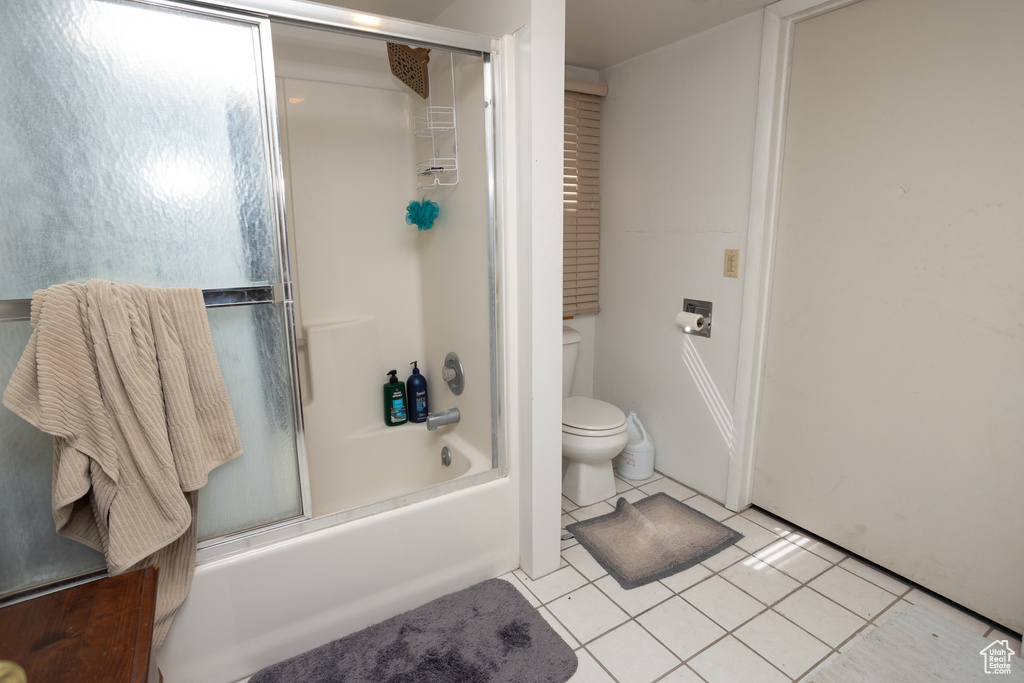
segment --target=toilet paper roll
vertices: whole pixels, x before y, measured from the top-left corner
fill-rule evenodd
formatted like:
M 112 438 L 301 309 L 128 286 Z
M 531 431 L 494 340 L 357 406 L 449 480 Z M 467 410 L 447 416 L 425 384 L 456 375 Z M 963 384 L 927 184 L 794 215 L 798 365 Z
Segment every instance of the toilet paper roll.
M 680 312 L 676 318 L 676 324 L 681 327 L 685 331 L 698 331 L 702 329 L 704 325 L 704 317 L 695 313 L 685 312 Z

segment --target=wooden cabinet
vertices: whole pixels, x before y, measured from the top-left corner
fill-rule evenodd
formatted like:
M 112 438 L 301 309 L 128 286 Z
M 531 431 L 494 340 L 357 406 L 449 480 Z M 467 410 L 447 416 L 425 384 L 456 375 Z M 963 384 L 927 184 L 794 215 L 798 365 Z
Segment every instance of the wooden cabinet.
M 30 683 L 42 682 L 53 683 L 94 681 L 108 683 L 144 683 L 148 680 L 156 599 L 157 567 L 147 568 L 73 587 L 0 609 L 0 660 L 10 660 L 24 668 Z

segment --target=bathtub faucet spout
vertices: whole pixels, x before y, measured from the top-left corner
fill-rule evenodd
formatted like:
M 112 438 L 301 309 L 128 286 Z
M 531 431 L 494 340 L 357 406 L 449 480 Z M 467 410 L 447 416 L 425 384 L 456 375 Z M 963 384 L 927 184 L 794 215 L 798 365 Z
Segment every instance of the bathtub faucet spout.
M 431 413 L 427 415 L 426 422 L 428 431 L 434 431 L 440 426 L 450 424 L 459 423 L 461 416 L 457 407 L 437 413 Z

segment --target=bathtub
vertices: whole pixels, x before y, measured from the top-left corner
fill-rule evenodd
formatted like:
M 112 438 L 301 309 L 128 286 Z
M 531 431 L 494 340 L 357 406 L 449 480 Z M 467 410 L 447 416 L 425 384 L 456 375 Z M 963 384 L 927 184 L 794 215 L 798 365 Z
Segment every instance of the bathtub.
M 249 546 L 224 557 L 205 558 L 202 550 L 189 596 L 178 612 L 156 660 L 166 683 L 236 683 L 262 668 L 479 581 L 506 573 L 519 565 L 518 498 L 515 483 L 505 469 L 492 468 L 491 454 L 469 444 L 472 421 L 490 417 L 471 404 L 462 404 L 463 421 L 429 433 L 424 423 L 383 427 L 376 406 L 358 405 L 322 380 L 314 383 L 316 399 L 306 403 L 306 445 L 313 516 L 247 539 Z M 452 454 L 452 464 L 443 467 L 440 450 L 447 445 Z M 453 401 L 439 390 L 439 400 Z
M 429 432 L 424 423 L 408 423 L 397 427 L 374 427 L 326 442 L 307 438 L 307 456 L 310 461 L 310 486 L 314 516 L 320 516 L 389 500 L 404 502 L 409 495 L 465 476 L 487 471 L 491 468 L 491 456 L 476 449 L 458 434 L 458 425 L 440 427 L 437 431 Z M 443 466 L 441 450 L 447 446 L 451 454 L 451 464 Z M 429 493 L 439 493 L 449 487 L 441 487 Z
M 418 493 L 429 497 L 336 523 L 351 511 L 304 521 L 305 533 L 198 565 L 188 598 L 178 612 L 156 660 L 166 683 L 232 683 L 245 679 L 259 669 L 475 583 L 510 571 L 519 565 L 518 503 L 515 484 L 507 474 L 488 468 L 473 475 L 471 462 L 463 476 Z M 416 436 L 410 427 L 408 436 L 394 435 L 396 441 Z M 459 454 L 456 439 L 450 449 Z M 373 504 L 356 510 L 374 510 Z

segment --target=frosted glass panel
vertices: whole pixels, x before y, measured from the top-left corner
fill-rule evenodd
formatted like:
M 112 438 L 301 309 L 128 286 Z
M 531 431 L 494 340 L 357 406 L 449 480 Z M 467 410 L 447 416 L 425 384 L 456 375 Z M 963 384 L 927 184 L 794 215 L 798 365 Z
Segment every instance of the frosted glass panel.
M 28 298 L 35 289 L 70 280 L 94 278 L 159 286 L 230 287 L 277 280 L 261 60 L 255 26 L 118 0 L 3 0 L 0 34 L 0 299 Z
M 241 439 L 244 454 L 212 471 L 207 484 L 200 492 L 198 525 L 201 540 L 302 514 L 282 303 L 260 305 L 207 309 L 215 346 Z M 102 555 L 56 533 L 51 509 L 52 437 L 39 431 L 0 404 L 0 536 L 3 540 L 3 551 L 0 555 L 0 595 L 106 566 Z M 28 322 L 0 323 L 0 393 L 6 387 L 32 331 Z
M 212 471 L 207 485 L 200 490 L 199 511 L 199 535 L 201 540 L 302 514 L 292 407 L 292 398 L 282 305 L 261 304 L 208 310 L 215 346 L 243 446 L 243 455 Z
M 0 300 L 29 298 L 35 290 L 66 281 L 98 278 L 155 286 L 233 287 L 280 282 L 270 145 L 259 24 L 121 0 L 0 0 Z M 214 471 L 200 495 L 199 532 L 205 539 L 302 514 L 283 303 L 208 309 L 214 340 L 242 441 L 244 455 Z M 105 566 L 101 555 L 55 534 L 51 511 L 52 439 L 0 407 L 0 595 Z M 32 331 L 28 323 L 0 321 L 0 391 L 4 389 Z
M 57 534 L 52 514 L 51 497 L 53 439 L 33 427 L 0 404 L 0 537 L 3 549 L 0 553 L 0 595 L 92 570 L 104 569 L 106 565 L 102 554 Z M 0 324 L 0 395 L 12 375 L 31 333 L 29 322 L 9 322 Z

